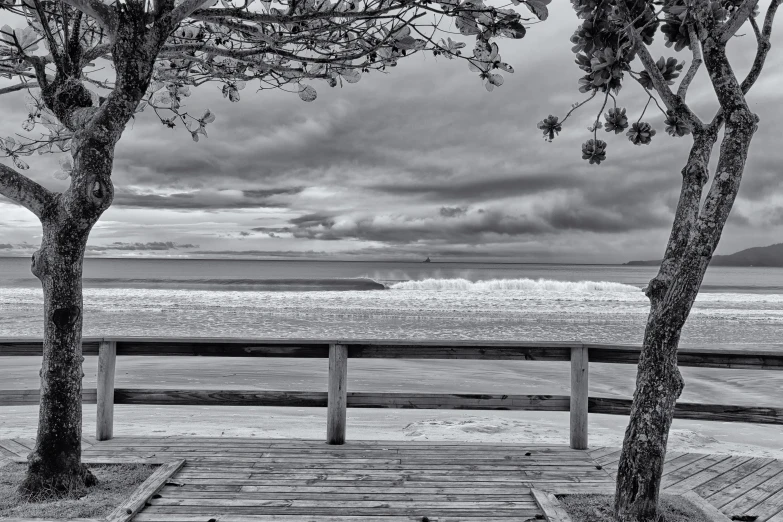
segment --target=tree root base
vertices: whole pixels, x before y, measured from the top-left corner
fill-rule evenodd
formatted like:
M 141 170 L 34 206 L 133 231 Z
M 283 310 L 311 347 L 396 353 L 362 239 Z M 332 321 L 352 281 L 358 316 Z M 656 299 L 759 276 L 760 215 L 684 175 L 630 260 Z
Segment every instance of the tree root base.
M 97 485 L 98 481 L 94 474 L 89 470 L 85 464 L 80 464 L 78 468 L 71 472 L 57 473 L 49 473 L 44 470 L 34 470 L 32 465 L 24 481 L 20 486 L 18 490 L 19 495 L 29 502 L 42 502 L 66 498 L 80 498 L 86 495 L 88 488 Z

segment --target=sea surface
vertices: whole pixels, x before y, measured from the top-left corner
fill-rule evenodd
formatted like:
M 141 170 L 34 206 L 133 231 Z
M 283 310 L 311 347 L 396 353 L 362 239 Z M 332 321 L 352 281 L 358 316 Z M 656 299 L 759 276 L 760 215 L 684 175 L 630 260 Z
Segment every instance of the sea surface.
M 359 339 L 467 339 L 537 341 L 571 341 L 640 344 L 649 307 L 648 301 L 641 290 L 658 270 L 654 267 L 606 265 L 535 265 L 527 264 L 216 260 L 93 258 L 85 260 L 84 280 L 85 336 L 162 336 Z M 710 267 L 683 334 L 681 345 L 736 349 L 783 348 L 783 268 Z M 42 293 L 39 282 L 30 274 L 28 258 L 0 258 L 0 337 L 42 336 Z

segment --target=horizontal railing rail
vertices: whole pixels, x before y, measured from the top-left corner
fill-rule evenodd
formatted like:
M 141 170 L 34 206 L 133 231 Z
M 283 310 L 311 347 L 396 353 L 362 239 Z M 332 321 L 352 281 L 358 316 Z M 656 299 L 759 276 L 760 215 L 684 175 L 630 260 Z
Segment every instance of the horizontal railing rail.
M 588 396 L 588 363 L 637 364 L 641 347 L 629 345 L 613 345 L 573 342 L 563 343 L 551 342 L 529 343 L 489 341 L 317 340 L 278 339 L 274 340 L 209 338 L 159 338 L 107 337 L 83 339 L 82 348 L 84 355 L 99 355 L 97 389 L 83 389 L 83 402 L 98 404 L 96 436 L 100 441 L 113 437 L 113 410 L 115 404 L 327 407 L 327 442 L 340 445 L 345 441 L 346 408 L 372 408 L 570 411 L 571 446 L 577 449 L 587 449 L 587 413 L 629 415 L 631 399 Z M 449 394 L 347 392 L 347 360 L 351 358 L 457 359 L 485 360 L 571 361 L 571 396 L 555 395 Z M 116 356 L 190 356 L 225 357 L 329 358 L 328 392 L 248 390 L 148 389 L 114 389 Z M 770 350 L 752 350 L 732 351 L 682 347 L 678 353 L 678 365 L 694 367 L 769 370 L 783 370 L 783 353 Z M 677 402 L 674 418 L 703 420 L 783 424 L 783 408 Z M 40 356 L 43 352 L 41 339 L 0 339 L 0 356 Z M 39 390 L 0 390 L 0 406 L 35 404 L 39 402 Z

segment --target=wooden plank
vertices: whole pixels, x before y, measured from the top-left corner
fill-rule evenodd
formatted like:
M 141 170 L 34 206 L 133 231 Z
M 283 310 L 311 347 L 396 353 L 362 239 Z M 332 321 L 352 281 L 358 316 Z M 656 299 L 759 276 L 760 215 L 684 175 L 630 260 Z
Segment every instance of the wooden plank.
M 38 405 L 40 401 L 40 389 L 24 389 L 12 390 L 0 390 L 0 406 Z M 96 389 L 82 389 L 82 400 L 83 404 L 96 404 Z
M 116 358 L 116 343 L 112 341 L 107 341 L 100 344 L 99 354 L 97 378 L 96 401 L 97 405 L 96 428 L 96 439 L 99 441 L 111 439 L 113 435 L 114 397 L 114 389 Z
M 106 517 L 106 522 L 126 522 L 130 521 L 155 493 L 185 464 L 185 460 L 177 460 L 163 465 L 154 471 L 131 495 L 131 496 Z
M 328 356 L 329 342 L 314 340 L 254 340 L 232 339 L 210 339 L 206 338 L 184 339 L 117 338 L 117 355 L 152 356 L 187 356 L 250 357 L 283 357 L 306 358 L 324 358 Z
M 732 456 L 720 462 L 696 472 L 685 478 L 665 488 L 665 492 L 673 494 L 681 494 L 692 490 L 714 478 L 718 477 L 732 470 L 738 466 L 750 460 L 750 457 L 738 456 Z
M 36 440 L 35 438 L 21 438 L 17 437 L 17 438 L 10 439 L 28 449 L 28 451 L 32 451 L 34 449 Z
M 565 396 L 539 395 L 444 394 L 432 394 L 347 392 L 347 408 L 442 409 L 519 410 L 542 411 L 569 411 L 569 398 Z M 316 392 L 253 390 L 214 390 L 134 389 L 119 389 L 115 389 L 115 404 L 184 405 L 261 406 L 326 407 L 328 403 L 328 392 Z
M 520 502 L 522 497 L 518 494 L 507 493 L 498 495 L 487 491 L 483 494 L 467 493 L 459 494 L 447 492 L 436 494 L 422 493 L 412 489 L 401 491 L 397 489 L 387 490 L 381 493 L 333 491 L 301 492 L 293 493 L 289 491 L 256 492 L 238 491 L 191 490 L 170 486 L 161 490 L 155 497 L 174 500 L 194 499 L 228 501 L 234 501 L 230 505 L 241 505 L 244 501 L 286 500 L 295 499 L 301 501 L 322 501 L 324 506 L 333 502 L 346 503 L 356 501 L 388 502 L 405 503 L 458 502 L 462 503 L 471 502 Z
M 534 488 L 530 492 L 541 509 L 548 522 L 571 522 L 571 518 L 557 499 L 554 494 L 545 492 Z
M 18 454 L 13 451 L 2 446 L 2 441 L 0 441 L 0 459 L 5 458 L 13 458 L 18 457 Z
M 763 458 L 751 458 L 750 460 L 725 473 L 706 482 L 695 488 L 693 491 L 703 498 L 707 498 L 729 486 L 750 475 L 764 466 L 772 462 L 775 459 Z
M 677 469 L 664 474 L 661 481 L 661 489 L 664 490 L 685 479 L 707 468 L 709 468 L 728 459 L 729 455 L 710 455 L 703 455 L 703 457 Z
M 3 522 L 61 522 L 64 520 L 62 519 L 36 518 L 2 518 Z M 77 518 L 67 518 L 71 522 L 107 522 L 103 519 Z
M 756 522 L 765 522 L 782 511 L 783 509 L 783 485 L 776 492 L 746 511 L 746 514 L 756 516 Z
M 587 451 L 588 455 L 597 462 L 597 460 L 607 455 L 620 451 L 621 448 L 615 447 L 600 447 L 596 448 L 592 448 Z
M 36 338 L 5 338 L 0 340 L 0 356 L 42 356 L 43 352 L 43 340 Z M 98 347 L 100 342 L 100 338 L 82 338 L 82 351 L 83 355 L 88 356 L 98 355 Z
M 192 389 L 182 390 L 160 389 L 125 389 L 117 388 L 115 392 L 115 404 L 181 405 L 281 406 L 302 407 L 327 407 L 327 392 L 320 392 L 276 391 L 252 390 L 198 390 Z
M 724 505 L 718 507 L 729 516 L 745 514 L 755 506 L 782 489 L 783 487 L 783 473 L 779 473 L 762 482 L 751 489 Z
M 583 450 L 588 448 L 588 395 L 589 371 L 588 349 L 581 347 L 573 347 L 571 351 L 571 390 L 569 407 L 570 411 L 570 448 Z
M 5 439 L 0 441 L 0 447 L 2 447 L 8 452 L 12 453 L 13 457 L 25 458 L 31 451 L 30 449 L 23 445 L 13 440 Z
M 418 501 L 394 500 L 340 500 L 328 494 L 317 500 L 286 499 L 262 500 L 248 498 L 241 495 L 236 495 L 232 498 L 152 498 L 147 501 L 150 506 L 184 506 L 201 507 L 260 508 L 312 508 L 317 509 L 344 508 L 408 509 L 417 507 L 422 503 Z M 533 500 L 476 501 L 466 502 L 437 501 L 431 498 L 425 503 L 427 507 L 434 510 L 443 509 L 455 510 L 476 508 L 495 509 L 522 509 L 533 510 L 537 507 Z
M 312 520 L 317 516 L 329 515 L 354 516 L 377 516 L 379 512 L 379 507 L 362 507 L 342 508 L 328 507 L 324 508 L 314 507 L 296 507 L 272 506 L 268 507 L 246 506 L 240 506 L 232 508 L 217 507 L 207 510 L 222 512 L 224 521 L 235 521 L 235 515 L 254 515 L 283 514 L 298 515 L 304 518 L 303 522 Z M 438 520 L 445 516 L 459 517 L 460 522 L 465 517 L 472 517 L 483 516 L 487 520 L 487 508 L 478 506 L 472 508 L 440 509 L 430 508 L 427 504 L 408 507 L 383 509 L 383 513 L 388 516 L 419 516 L 421 521 L 424 515 Z M 539 507 L 534 509 L 517 507 L 508 509 L 492 508 L 491 512 L 494 520 L 499 517 L 517 517 L 517 521 L 535 517 L 540 513 Z M 204 514 L 205 506 L 151 506 L 144 510 L 154 514 Z
M 357 522 L 421 522 L 423 518 L 419 515 L 320 515 L 311 516 L 270 514 L 266 515 L 241 515 L 218 510 L 211 511 L 207 516 L 199 515 L 159 513 L 155 510 L 144 510 L 135 517 L 133 522 L 205 522 L 209 518 L 213 518 L 219 522 Z M 487 515 L 466 516 L 458 515 L 429 516 L 427 518 L 432 522 L 487 522 Z M 492 521 L 503 522 L 520 522 L 519 516 L 512 515 L 507 517 L 492 516 Z
M 732 522 L 729 518 L 714 506 L 693 491 L 689 491 L 682 494 L 681 496 L 689 501 L 703 512 L 711 522 Z
M 351 484 L 304 486 L 288 486 L 272 485 L 268 486 L 250 485 L 241 485 L 231 486 L 223 484 L 219 485 L 204 485 L 200 487 L 187 484 L 177 489 L 187 491 L 192 488 L 196 491 L 210 491 L 217 488 L 232 488 L 236 487 L 238 491 L 249 493 L 287 493 L 292 494 L 333 493 L 389 494 L 391 491 L 395 494 L 412 494 L 408 492 L 424 495 L 462 495 L 467 494 L 480 496 L 485 495 L 495 496 L 504 495 L 510 495 L 518 497 L 530 494 L 530 488 L 517 487 L 467 488 L 458 484 L 451 487 L 422 487 L 418 485 L 414 488 L 399 487 L 395 488 L 377 487 Z
M 783 354 L 774 350 L 741 350 L 733 351 L 698 348 L 679 348 L 678 353 L 678 366 L 684 366 L 711 368 L 755 369 L 779 370 L 783 369 Z M 625 364 L 637 365 L 641 347 L 633 345 L 612 345 L 585 343 L 584 346 L 590 349 L 591 362 Z
M 783 472 L 783 462 L 775 460 L 758 469 L 745 477 L 726 487 L 708 496 L 704 497 L 721 510 L 727 504 L 735 500 L 781 472 Z
M 509 345 L 494 345 L 478 342 L 465 343 L 460 345 L 452 341 L 440 344 L 418 343 L 407 341 L 403 344 L 393 344 L 389 342 L 364 342 L 342 341 L 348 347 L 348 358 L 394 358 L 417 359 L 456 359 L 479 360 L 517 360 L 540 361 L 570 361 L 570 351 L 573 346 L 581 347 L 581 343 L 553 343 L 548 347 L 542 343 L 517 343 Z
M 327 433 L 327 443 L 331 445 L 341 445 L 345 443 L 346 434 L 347 400 L 347 349 L 344 345 L 335 344 L 330 346 L 329 351 L 328 388 Z
M 728 422 L 741 422 L 771 424 L 783 424 L 783 408 L 767 407 L 756 407 L 733 405 L 705 404 L 697 403 L 686 403 L 678 402 L 675 407 L 674 417 L 682 419 L 704 420 Z M 618 415 L 629 415 L 632 400 L 628 399 L 623 399 L 599 397 L 589 397 L 589 412 Z
M 164 338 L 110 337 L 104 338 L 84 338 L 82 352 L 86 355 L 98 355 L 99 343 L 104 340 L 118 342 L 118 355 L 157 355 L 164 356 L 181 355 L 245 357 L 327 357 L 329 344 L 342 344 L 348 347 L 349 357 L 364 358 L 369 357 L 384 358 L 497 359 L 568 361 L 572 347 L 584 347 L 590 350 L 592 362 L 604 363 L 637 364 L 641 347 L 634 345 L 611 345 L 575 342 L 557 343 L 533 342 L 529 343 L 473 340 L 425 341 L 395 340 L 344 340 L 302 339 Z M 783 354 L 773 350 L 739 350 L 732 352 L 724 350 L 681 348 L 678 352 L 678 365 L 715 368 L 767 369 L 783 370 Z M 0 338 L 0 355 L 42 355 L 42 340 L 34 338 Z

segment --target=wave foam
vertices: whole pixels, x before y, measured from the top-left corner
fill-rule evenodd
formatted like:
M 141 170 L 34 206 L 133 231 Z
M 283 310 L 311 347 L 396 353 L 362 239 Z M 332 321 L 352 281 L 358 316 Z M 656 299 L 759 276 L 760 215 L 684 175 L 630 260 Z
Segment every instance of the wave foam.
M 495 279 L 483 281 L 472 281 L 465 279 L 459 278 L 457 279 L 428 279 L 416 281 L 408 281 L 392 284 L 389 288 L 396 290 L 444 290 L 484 292 L 501 291 L 550 292 L 569 293 L 639 293 L 641 289 L 636 286 L 613 282 L 599 281 L 583 281 L 575 282 L 541 279 L 535 280 L 527 278 L 519 279 Z

